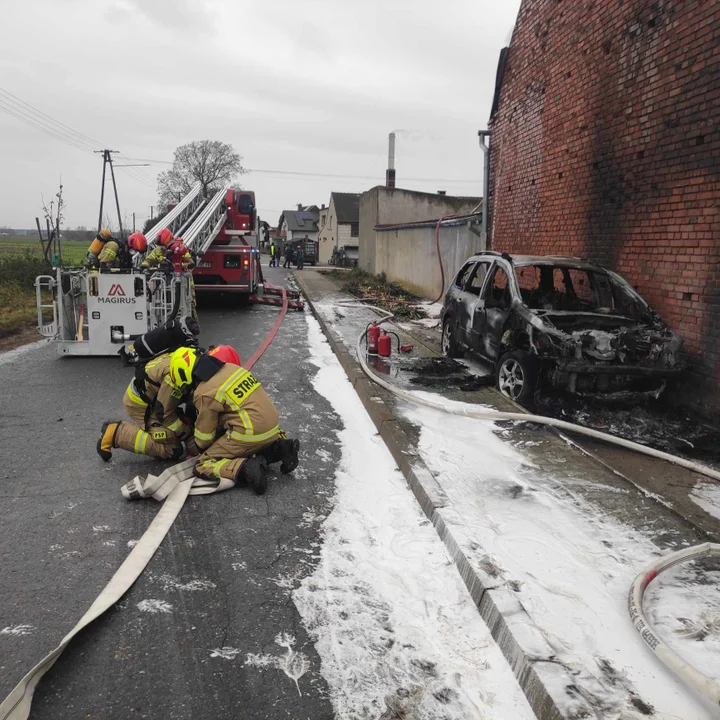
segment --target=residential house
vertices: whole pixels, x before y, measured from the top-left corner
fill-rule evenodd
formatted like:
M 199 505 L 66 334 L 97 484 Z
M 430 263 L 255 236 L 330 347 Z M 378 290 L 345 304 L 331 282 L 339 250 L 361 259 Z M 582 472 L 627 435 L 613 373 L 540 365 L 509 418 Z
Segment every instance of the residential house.
M 345 246 L 352 246 L 357 247 L 359 243 L 359 193 L 344 193 L 332 192 L 328 209 L 321 209 L 319 223 L 319 263 L 326 265 L 333 255 L 333 251 Z
M 296 210 L 284 210 L 280 217 L 278 228 L 285 242 L 297 242 L 307 237 L 309 240 L 317 240 L 318 236 L 318 222 L 320 210 L 316 205 L 306 206 L 299 204 Z

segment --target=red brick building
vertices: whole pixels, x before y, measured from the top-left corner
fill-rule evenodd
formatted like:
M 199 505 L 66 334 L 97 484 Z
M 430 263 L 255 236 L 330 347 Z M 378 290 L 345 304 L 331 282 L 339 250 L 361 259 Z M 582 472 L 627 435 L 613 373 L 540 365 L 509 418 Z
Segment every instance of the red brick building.
M 720 1 L 700 0 L 523 0 L 509 50 L 502 53 L 491 123 L 490 238 L 492 248 L 503 251 L 577 255 L 608 265 L 624 275 L 676 331 L 684 336 L 694 370 L 689 378 L 708 409 L 720 407 Z

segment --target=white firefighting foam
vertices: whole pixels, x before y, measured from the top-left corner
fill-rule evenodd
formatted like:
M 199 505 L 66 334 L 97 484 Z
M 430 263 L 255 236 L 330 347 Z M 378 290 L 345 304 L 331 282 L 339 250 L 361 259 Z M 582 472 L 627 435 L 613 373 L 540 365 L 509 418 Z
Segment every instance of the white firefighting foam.
M 655 712 L 659 717 L 707 720 L 714 716 L 699 699 L 654 656 L 632 627 L 627 610 L 627 593 L 636 575 L 662 552 L 644 535 L 601 512 L 564 488 L 541 468 L 531 467 L 521 452 L 499 438 L 492 422 L 454 416 L 427 408 L 407 405 L 404 415 L 421 429 L 419 448 L 423 458 L 450 499 L 451 506 L 440 510 L 466 555 L 482 553 L 498 572 L 498 581 L 507 583 L 549 644 L 556 659 L 570 671 L 577 685 L 602 718 L 617 720 Z M 660 634 L 667 641 L 672 639 L 664 632 L 686 613 L 692 616 L 695 608 L 683 601 L 681 590 L 671 596 L 669 578 L 661 592 L 649 592 L 644 606 L 650 617 L 665 626 Z
M 313 575 L 306 577 L 292 595 L 321 659 L 321 672 L 328 684 L 337 717 L 377 717 L 387 708 L 412 710 L 413 720 L 445 719 L 458 720 L 473 717 L 528 719 L 535 717 L 504 658 L 486 628 L 434 529 L 423 515 L 333 353 L 326 342 L 315 319 L 308 316 L 311 357 L 319 369 L 313 383 L 316 390 L 330 402 L 345 426 L 338 434 L 342 447 L 342 458 L 336 474 L 335 507 L 324 524 L 321 559 Z

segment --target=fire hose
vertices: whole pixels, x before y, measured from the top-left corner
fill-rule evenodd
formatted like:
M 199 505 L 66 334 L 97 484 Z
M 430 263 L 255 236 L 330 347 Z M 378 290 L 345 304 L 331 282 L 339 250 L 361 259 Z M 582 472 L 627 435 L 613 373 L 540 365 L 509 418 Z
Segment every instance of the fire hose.
M 363 331 L 358 337 L 356 345 L 357 357 L 364 372 L 371 380 L 403 400 L 454 415 L 484 420 L 524 422 L 536 423 L 583 435 L 672 463 L 719 481 L 720 473 L 709 467 L 629 440 L 554 418 L 530 414 L 503 412 L 445 398 L 436 400 L 407 391 L 388 382 L 370 369 L 361 347 L 367 331 Z M 720 545 L 707 543 L 670 554 L 658 560 L 639 574 L 631 587 L 628 604 L 631 620 L 645 642 L 654 651 L 658 658 L 688 684 L 716 705 L 720 705 L 720 684 L 699 672 L 662 642 L 653 631 L 642 609 L 643 594 L 649 584 L 657 575 L 673 566 L 690 558 L 707 556 L 711 554 L 720 555 Z M 360 305 L 385 315 L 377 324 L 382 324 L 393 318 L 394 314 L 376 306 Z
M 690 559 L 697 559 L 711 555 L 720 556 L 720 544 L 707 543 L 671 553 L 655 561 L 641 572 L 632 584 L 628 597 L 628 610 L 634 626 L 642 638 L 655 655 L 679 677 L 703 696 L 711 700 L 716 707 L 720 705 L 720 686 L 717 681 L 701 673 L 666 645 L 653 630 L 643 610 L 643 596 L 648 586 L 658 575 L 676 565 Z
M 25 720 L 29 717 L 34 690 L 43 676 L 53 666 L 69 643 L 76 635 L 110 608 L 126 593 L 142 573 L 167 534 L 181 510 L 189 494 L 208 494 L 226 489 L 223 485 L 216 488 L 209 488 L 206 482 L 194 477 L 193 470 L 195 459 L 189 459 L 169 468 L 153 481 L 159 491 L 159 497 L 167 498 L 148 528 L 108 583 L 77 624 L 67 633 L 58 646 L 31 669 L 3 701 L 0 705 L 0 720 Z M 267 349 L 279 330 L 288 308 L 287 292 L 282 288 L 282 309 L 275 323 L 261 345 L 243 367 L 250 370 Z

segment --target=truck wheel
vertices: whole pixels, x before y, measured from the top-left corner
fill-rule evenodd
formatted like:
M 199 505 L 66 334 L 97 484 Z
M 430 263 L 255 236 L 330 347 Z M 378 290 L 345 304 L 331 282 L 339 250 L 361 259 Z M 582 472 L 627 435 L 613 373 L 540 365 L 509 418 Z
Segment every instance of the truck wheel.
M 456 339 L 456 333 L 449 318 L 443 323 L 442 336 L 442 340 L 441 344 L 443 355 L 450 358 L 460 358 L 464 357 L 464 351 L 460 349 L 459 345 Z
M 534 356 L 524 351 L 514 350 L 504 354 L 498 363 L 496 375 L 496 384 L 499 391 L 522 406 L 527 406 L 532 402 L 539 379 L 539 363 Z

